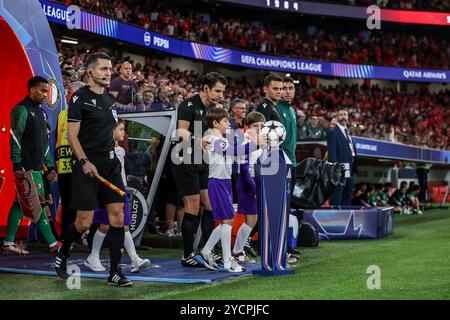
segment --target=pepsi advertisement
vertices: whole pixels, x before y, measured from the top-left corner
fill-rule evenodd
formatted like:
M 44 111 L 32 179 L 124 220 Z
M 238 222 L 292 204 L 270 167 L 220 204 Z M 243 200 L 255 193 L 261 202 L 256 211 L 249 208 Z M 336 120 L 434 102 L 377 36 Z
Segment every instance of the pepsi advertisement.
M 266 55 L 235 50 L 193 42 L 183 41 L 149 31 L 145 29 L 119 22 L 115 20 L 83 11 L 79 13 L 61 4 L 40 0 L 42 8 L 47 18 L 51 22 L 68 25 L 69 28 L 76 27 L 82 30 L 157 50 L 183 57 L 220 63 L 243 67 L 283 72 L 312 74 L 313 75 L 352 78 L 394 80 L 420 82 L 450 83 L 450 70 L 439 70 L 375 66 L 327 62 Z

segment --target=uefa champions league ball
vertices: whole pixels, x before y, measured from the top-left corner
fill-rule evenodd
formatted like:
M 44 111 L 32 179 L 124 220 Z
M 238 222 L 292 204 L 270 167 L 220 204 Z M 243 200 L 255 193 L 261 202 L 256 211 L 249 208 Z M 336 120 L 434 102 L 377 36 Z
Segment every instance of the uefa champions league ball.
M 286 130 L 282 123 L 278 121 L 271 120 L 266 122 L 261 129 L 261 134 L 263 137 L 267 137 L 268 145 L 271 148 L 276 148 L 283 143 L 286 137 Z

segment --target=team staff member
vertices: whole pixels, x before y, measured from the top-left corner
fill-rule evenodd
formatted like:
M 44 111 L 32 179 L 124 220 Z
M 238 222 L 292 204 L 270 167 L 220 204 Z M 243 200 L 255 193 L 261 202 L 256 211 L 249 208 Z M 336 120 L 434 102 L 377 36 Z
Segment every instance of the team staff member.
M 75 223 L 70 223 L 66 229 L 63 244 L 56 259 L 55 268 L 59 278 L 68 279 L 67 266 L 70 246 L 83 232 L 89 229 L 92 223 L 95 208 L 106 206 L 110 223 L 109 235 L 110 245 L 110 270 L 107 282 L 114 285 L 123 286 L 129 286 L 133 284 L 122 273 L 118 267 L 122 255 L 121 250 L 124 244 L 124 198 L 103 185 L 95 178 L 100 175 L 124 191 L 121 173 L 121 165 L 114 151 L 114 142 L 112 133 L 118 119 L 115 107 L 116 99 L 105 90 L 110 82 L 112 67 L 111 58 L 106 54 L 101 52 L 93 54 L 87 58 L 86 65 L 87 71 L 90 77 L 88 85 L 78 90 L 72 97 L 69 104 L 68 125 L 68 139 L 75 158 L 72 176 L 72 193 L 69 207 L 77 212 Z
M 328 132 L 327 137 L 328 158 L 330 162 L 343 164 L 345 167 L 345 182 L 344 186 L 338 186 L 333 194 L 330 198 L 330 205 L 350 205 L 351 203 L 352 192 L 354 184 L 354 175 L 357 174 L 357 168 L 358 164 L 355 144 L 349 133 L 347 126 L 349 121 L 347 109 L 341 107 L 338 110 L 337 118 L 338 122 L 334 128 Z
M 201 92 L 183 101 L 178 108 L 178 121 L 177 125 L 178 133 L 178 137 L 183 140 L 183 145 L 190 145 L 183 150 L 181 165 L 172 162 L 172 168 L 176 185 L 185 207 L 185 212 L 181 228 L 184 247 L 184 254 L 181 260 L 182 265 L 188 267 L 200 267 L 199 263 L 194 258 L 194 234 L 197 230 L 199 221 L 200 202 L 204 206 L 202 222 L 202 235 L 208 239 L 214 227 L 214 222 L 211 210 L 211 205 L 208 196 L 208 165 L 203 162 L 203 153 L 198 142 L 208 128 L 205 117 L 207 112 L 211 107 L 216 105 L 223 97 L 227 80 L 221 73 L 212 72 L 205 75 L 202 83 Z M 201 154 L 199 163 L 194 163 L 194 160 L 199 158 L 196 154 Z M 194 127 L 199 128 L 194 132 Z
M 280 99 L 282 94 L 283 84 L 283 79 L 276 75 L 271 74 L 267 76 L 264 80 L 263 90 L 265 94 L 265 97 L 261 103 L 255 110 L 263 114 L 267 121 L 275 120 L 276 121 L 282 122 L 281 118 L 277 111 L 276 106 L 277 103 Z
M 32 175 L 41 203 L 42 208 L 40 217 L 37 223 L 39 229 L 48 243 L 51 251 L 55 251 L 62 245 L 55 238 L 52 232 L 46 212 L 45 207 L 44 184 L 42 178 L 42 171 L 45 163 L 49 173 L 45 178 L 49 181 L 53 181 L 56 176 L 54 171 L 48 144 L 48 133 L 47 128 L 46 115 L 41 106 L 47 95 L 48 89 L 48 81 L 44 78 L 39 76 L 35 76 L 28 81 L 28 94 L 26 98 L 13 108 L 11 115 L 11 160 L 13 164 L 15 179 L 22 179 L 25 171 L 33 170 Z M 15 236 L 23 217 L 23 214 L 18 203 L 14 202 L 9 214 L 6 238 L 3 243 L 3 250 L 7 253 L 12 253 L 22 255 L 29 253 L 14 243 Z
M 286 77 L 283 82 L 283 89 L 282 93 L 281 98 L 277 103 L 276 107 L 279 115 L 286 130 L 286 137 L 285 141 L 281 145 L 282 149 L 284 150 L 292 163 L 293 167 L 297 166 L 296 165 L 296 159 L 295 152 L 297 144 L 297 122 L 296 113 L 294 108 L 291 104 L 293 99 L 295 96 L 295 88 L 293 79 Z

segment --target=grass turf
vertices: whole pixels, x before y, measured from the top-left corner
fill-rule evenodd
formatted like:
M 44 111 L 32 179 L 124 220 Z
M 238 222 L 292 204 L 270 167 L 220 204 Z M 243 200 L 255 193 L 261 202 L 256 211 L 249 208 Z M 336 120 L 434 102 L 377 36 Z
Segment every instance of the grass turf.
M 52 277 L 0 273 L 0 299 L 191 299 L 219 299 L 223 300 L 258 299 L 450 299 L 450 278 L 447 273 L 450 262 L 448 252 L 450 236 L 450 210 L 435 210 L 426 211 L 422 216 L 394 216 L 394 235 L 380 240 L 348 241 L 322 241 L 318 248 L 302 248 L 303 253 L 294 275 L 279 277 L 249 277 L 206 285 L 193 285 L 137 283 L 131 288 L 111 288 L 106 285 L 105 281 L 82 279 L 80 290 L 68 290 L 64 282 Z M 381 271 L 381 290 L 371 290 L 367 289 L 367 268 L 372 265 L 378 265 Z M 141 256 L 150 257 L 179 258 L 182 254 L 180 249 L 153 249 L 140 252 Z

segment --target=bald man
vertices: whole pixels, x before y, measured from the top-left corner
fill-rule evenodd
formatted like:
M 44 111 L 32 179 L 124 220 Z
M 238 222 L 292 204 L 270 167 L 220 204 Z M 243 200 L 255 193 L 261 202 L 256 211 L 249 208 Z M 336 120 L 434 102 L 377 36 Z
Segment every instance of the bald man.
M 109 89 L 109 93 L 116 97 L 117 101 L 116 107 L 118 112 L 131 112 L 136 110 L 135 106 L 133 105 L 133 101 L 139 90 L 137 85 L 132 79 L 132 65 L 128 61 L 124 61 L 121 65 L 119 73 L 121 75 L 112 81 Z

